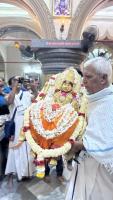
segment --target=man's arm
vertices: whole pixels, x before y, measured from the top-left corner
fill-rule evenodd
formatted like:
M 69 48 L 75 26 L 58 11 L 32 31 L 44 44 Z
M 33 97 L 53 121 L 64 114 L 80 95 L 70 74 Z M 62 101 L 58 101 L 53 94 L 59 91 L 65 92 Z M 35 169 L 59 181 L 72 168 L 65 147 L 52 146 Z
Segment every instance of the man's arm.
M 15 95 L 17 91 L 17 87 L 18 83 L 16 80 L 14 87 L 13 87 L 11 92 L 6 96 L 6 100 L 8 105 L 12 104 L 14 101 Z

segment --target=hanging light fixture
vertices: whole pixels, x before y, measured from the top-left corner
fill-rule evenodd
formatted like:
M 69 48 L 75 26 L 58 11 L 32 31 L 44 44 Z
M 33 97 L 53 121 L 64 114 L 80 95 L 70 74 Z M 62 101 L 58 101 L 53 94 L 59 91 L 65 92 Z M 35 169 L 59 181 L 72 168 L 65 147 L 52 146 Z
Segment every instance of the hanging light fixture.
M 16 42 L 14 44 L 15 48 L 19 49 L 20 47 L 20 45 L 18 41 L 14 41 Z

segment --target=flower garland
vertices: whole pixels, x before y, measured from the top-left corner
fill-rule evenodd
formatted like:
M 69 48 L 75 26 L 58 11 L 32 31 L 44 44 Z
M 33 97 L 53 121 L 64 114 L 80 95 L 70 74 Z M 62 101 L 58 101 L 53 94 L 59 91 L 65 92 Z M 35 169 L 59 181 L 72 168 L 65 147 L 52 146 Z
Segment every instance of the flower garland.
M 71 149 L 71 145 L 70 140 L 74 140 L 79 137 L 82 137 L 83 132 L 86 126 L 86 120 L 85 116 L 87 103 L 85 92 L 86 94 L 84 87 L 80 84 L 82 84 L 81 78 L 73 67 L 62 73 L 57 75 L 53 75 L 45 85 L 42 90 L 38 95 L 35 102 L 26 110 L 24 117 L 24 124 L 23 131 L 26 138 L 32 149 L 38 156 L 42 161 L 45 158 L 57 157 L 65 154 Z M 76 104 L 69 103 L 64 105 L 59 102 L 55 101 L 54 97 L 55 98 L 54 94 L 57 94 L 57 90 L 62 92 L 61 93 L 62 98 L 66 98 L 67 94 L 61 91 L 61 86 L 65 78 L 73 82 L 73 89 L 69 98 L 73 98 L 74 102 L 77 102 L 78 105 L 80 105 L 79 110 L 76 111 Z M 52 143 L 45 148 L 40 142 L 42 143 L 45 141 L 49 142 L 50 141 L 54 141 L 54 138 L 61 139 L 61 136 L 64 140 L 64 135 L 68 136 L 60 146 L 52 147 Z M 75 104 L 75 109 L 73 108 Z M 58 141 L 58 143 L 60 142 L 62 141 Z
M 31 120 L 34 127 L 38 133 L 42 136 L 48 138 L 46 139 L 50 139 L 62 134 L 64 132 L 68 130 L 73 124 L 77 119 L 78 118 L 78 114 L 77 113 L 71 105 L 72 104 L 70 104 L 63 106 L 59 109 L 57 110 L 60 112 L 54 111 L 52 111 L 49 102 L 47 102 L 47 103 L 43 100 L 34 105 L 34 106 L 30 112 Z M 57 126 L 52 130 L 48 130 L 48 126 L 46 131 L 46 127 L 43 126 L 42 121 L 41 112 L 45 117 L 49 120 L 47 121 L 48 125 L 55 121 L 56 118 L 59 118 L 58 122 L 54 125 Z M 45 115 L 44 115 L 44 111 L 46 110 Z M 61 116 L 58 115 L 60 114 Z
M 70 150 L 71 146 L 70 142 L 68 141 L 62 146 L 58 148 L 52 149 L 44 149 L 38 144 L 36 142 L 33 138 L 31 134 L 29 126 L 30 124 L 30 119 L 31 117 L 34 127 L 42 134 L 44 133 L 43 137 L 52 138 L 57 134 L 55 131 L 55 134 L 48 136 L 50 134 L 44 134 L 46 133 L 44 131 L 40 132 L 41 131 L 39 127 L 35 125 L 37 124 L 33 122 L 35 117 L 37 119 L 37 116 L 39 117 L 35 122 L 38 122 L 39 118 L 40 120 L 40 112 L 38 112 L 38 114 L 37 114 L 38 108 L 36 109 L 37 105 L 41 108 L 45 101 L 41 101 L 41 103 L 37 104 L 32 104 L 30 108 L 29 107 L 25 113 L 24 118 L 24 130 L 26 138 L 32 149 L 35 153 L 44 159 L 44 158 L 53 157 L 57 157 L 65 154 Z M 71 139 L 75 140 L 75 138 L 82 134 L 86 124 L 86 120 L 82 114 L 81 113 L 84 113 L 86 109 L 86 97 L 84 91 L 84 89 L 82 89 L 83 96 L 81 102 L 80 113 L 80 115 L 77 115 L 76 113 L 76 119 L 80 120 L 79 121 L 75 129 L 75 130 L 70 138 Z M 56 116 L 54 115 L 55 116 L 51 117 L 50 121 Z M 41 127 L 41 120 L 39 123 Z M 60 135 L 62 133 L 62 129 L 61 131 Z M 60 110 L 60 112 L 64 112 L 62 111 Z M 45 114 L 48 116 L 47 113 Z M 70 110 L 68 109 L 67 109 L 68 111 Z M 60 123 L 59 123 L 60 125 L 62 124 Z M 72 125 L 71 123 L 70 127 Z M 48 132 L 50 133 L 52 131 Z M 35 109 L 35 112 L 32 111 L 34 111 Z M 47 110 L 45 111 L 47 112 Z M 39 110 L 40 111 L 40 108 Z M 69 118 L 69 115 L 68 116 Z

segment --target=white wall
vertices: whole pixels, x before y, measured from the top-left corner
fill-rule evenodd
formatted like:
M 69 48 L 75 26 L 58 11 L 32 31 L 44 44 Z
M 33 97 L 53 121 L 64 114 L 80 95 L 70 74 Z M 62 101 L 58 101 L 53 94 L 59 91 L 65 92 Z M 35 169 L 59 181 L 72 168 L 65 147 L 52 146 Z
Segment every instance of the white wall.
M 44 0 L 47 6 L 51 13 L 52 9 L 52 1 L 54 0 Z
M 41 68 L 41 65 L 36 63 L 37 64 L 30 65 L 32 64 L 26 63 L 21 63 L 24 62 L 29 62 L 23 59 L 22 58 L 19 50 L 13 47 L 7 47 L 7 62 L 8 62 L 6 66 L 7 79 L 8 79 L 13 76 L 17 75 L 22 76 L 24 76 L 25 73 L 35 72 L 37 73 L 41 73 L 40 66 Z M 13 63 L 14 62 L 16 63 Z

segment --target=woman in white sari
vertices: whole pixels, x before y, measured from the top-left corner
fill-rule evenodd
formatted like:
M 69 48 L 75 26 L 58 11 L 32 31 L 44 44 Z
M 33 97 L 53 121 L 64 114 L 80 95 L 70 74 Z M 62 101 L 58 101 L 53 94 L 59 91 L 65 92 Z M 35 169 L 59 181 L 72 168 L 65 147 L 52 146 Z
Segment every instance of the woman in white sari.
M 31 94 L 27 91 L 20 90 L 20 84 L 19 84 L 17 92 L 15 96 L 13 107 L 11 110 L 12 110 L 11 115 L 13 115 L 15 109 L 17 108 L 16 114 L 14 119 L 15 123 L 15 133 L 14 140 L 9 142 L 9 148 L 8 157 L 5 174 L 7 175 L 11 175 L 8 177 L 11 177 L 10 180 L 12 179 L 12 175 L 15 174 L 17 175 L 18 180 L 22 180 L 22 178 L 27 177 L 31 177 L 32 175 L 33 170 L 32 169 L 32 160 L 30 152 L 30 148 L 26 141 L 22 143 L 22 145 L 18 148 L 11 148 L 11 146 L 13 146 L 17 144 L 19 139 L 19 137 L 23 124 L 24 115 L 24 111 L 30 106 L 31 102 L 31 98 L 32 98 Z

